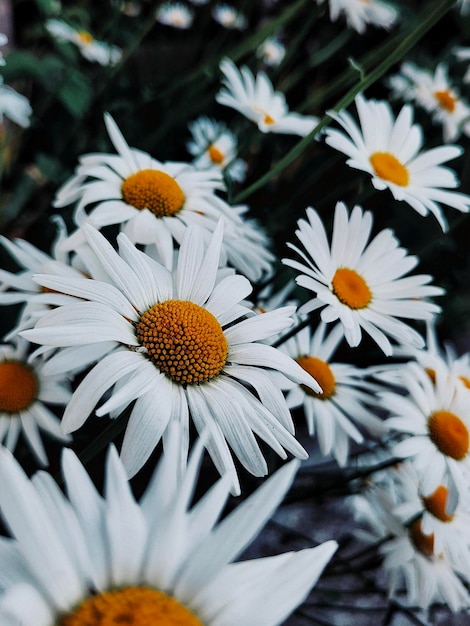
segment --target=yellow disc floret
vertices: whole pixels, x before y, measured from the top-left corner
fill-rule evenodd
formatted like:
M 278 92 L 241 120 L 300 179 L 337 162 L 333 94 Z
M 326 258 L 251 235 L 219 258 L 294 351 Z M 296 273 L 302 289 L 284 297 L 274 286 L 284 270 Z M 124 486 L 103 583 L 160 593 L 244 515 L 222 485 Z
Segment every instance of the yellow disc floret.
M 447 488 L 443 485 L 439 485 L 435 491 L 430 496 L 422 498 L 423 504 L 428 512 L 441 521 L 448 522 L 452 520 L 454 516 L 446 513 L 446 508 L 448 493 Z
M 223 163 L 224 159 L 224 155 L 215 145 L 211 145 L 208 150 L 208 154 L 212 162 L 217 165 L 221 165 Z
M 377 176 L 382 179 L 393 183 L 400 186 L 407 186 L 409 182 L 409 173 L 406 167 L 393 155 L 387 152 L 375 152 L 370 157 L 371 164 Z
M 450 91 L 446 90 L 434 91 L 434 96 L 438 102 L 439 106 L 444 109 L 450 113 L 454 111 L 457 101 L 454 95 Z
M 156 304 L 144 313 L 136 327 L 137 337 L 151 359 L 159 369 L 174 381 L 183 385 L 206 383 L 220 373 L 226 361 L 228 352 L 228 344 L 221 326 L 215 316 L 206 309 L 190 301 L 170 300 Z
M 410 538 L 416 549 L 420 552 L 427 557 L 431 557 L 434 552 L 434 534 L 427 535 L 423 533 L 421 525 L 421 520 L 417 519 L 411 524 L 409 528 L 409 532 Z
M 83 45 L 90 45 L 94 40 L 93 36 L 88 32 L 83 30 L 77 33 L 78 41 Z
M 33 369 L 26 363 L 18 361 L 5 361 L 0 364 L 0 411 L 11 413 L 19 412 L 27 408 L 37 398 L 38 388 L 39 388 L 38 381 Z
M 431 415 L 428 421 L 428 427 L 430 438 L 439 450 L 445 455 L 457 460 L 463 459 L 468 454 L 470 440 L 468 429 L 462 420 L 456 415 L 448 411 L 437 411 Z
M 302 385 L 302 389 L 309 395 L 324 400 L 330 398 L 335 392 L 336 383 L 334 375 L 328 363 L 316 357 L 310 356 L 302 356 L 297 359 L 297 361 L 301 367 L 305 370 L 317 381 L 323 392 L 316 392 L 306 385 Z
M 185 200 L 185 196 L 180 186 L 173 177 L 160 170 L 144 169 L 131 175 L 124 180 L 121 187 L 122 196 L 125 202 L 140 210 L 147 209 L 159 218 L 173 215 L 179 211 L 183 206 Z
M 188 609 L 177 600 L 158 590 L 142 587 L 126 587 L 126 588 L 108 591 L 92 596 L 83 601 L 75 610 L 61 617 L 58 622 L 57 626 L 169 626 L 203 626 L 202 622 Z
M 367 307 L 372 299 L 372 294 L 365 280 L 354 270 L 347 268 L 338 268 L 332 280 L 332 288 L 333 292 L 342 303 L 353 309 L 359 309 Z

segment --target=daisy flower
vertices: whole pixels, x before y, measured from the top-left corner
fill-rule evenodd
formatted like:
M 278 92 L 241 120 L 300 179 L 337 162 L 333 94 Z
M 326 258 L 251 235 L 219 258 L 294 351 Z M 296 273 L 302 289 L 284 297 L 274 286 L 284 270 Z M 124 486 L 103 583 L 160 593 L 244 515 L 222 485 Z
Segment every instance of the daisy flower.
M 240 12 L 231 6 L 225 3 L 217 3 L 212 10 L 212 16 L 214 20 L 223 26 L 228 29 L 235 29 L 242 30 L 247 27 L 247 18 Z
M 50 19 L 46 21 L 45 26 L 49 33 L 60 42 L 68 42 L 73 43 L 77 47 L 84 58 L 91 62 L 96 62 L 101 65 L 114 65 L 120 61 L 122 54 L 122 50 L 118 47 L 95 39 L 88 31 L 78 28 L 74 28 L 62 20 L 54 19 Z
M 441 308 L 425 299 L 428 297 L 443 294 L 443 289 L 428 284 L 432 277 L 428 275 L 405 276 L 418 264 L 418 257 L 407 255 L 390 229 L 384 229 L 368 243 L 372 227 L 372 214 L 355 205 L 349 218 L 346 206 L 342 203 L 337 203 L 335 211 L 331 247 L 328 243 L 327 234 L 318 213 L 310 207 L 306 209 L 308 221 L 300 219 L 296 233 L 306 252 L 289 243 L 287 245 L 301 256 L 305 263 L 283 258 L 283 263 L 301 272 L 295 281 L 300 285 L 314 292 L 317 296 L 299 308 L 299 313 L 304 314 L 324 306 L 321 316 L 324 322 L 340 321 L 348 344 L 353 347 L 358 346 L 362 337 L 362 330 L 369 334 L 387 356 L 394 352 L 387 335 L 402 344 L 420 347 L 425 344 L 421 335 L 398 318 L 421 320 L 431 319 Z
M 110 138 L 119 154 L 89 154 L 82 157 L 74 175 L 57 192 L 54 205 L 59 208 L 77 202 L 74 218 L 78 228 L 61 246 L 63 250 L 74 250 L 85 241 L 83 227 L 87 222 L 98 229 L 113 224 L 117 224 L 133 243 L 145 245 L 147 252 L 168 267 L 172 268 L 175 245 L 179 245 L 188 225 L 196 224 L 203 228 L 207 243 L 221 216 L 225 222 L 225 231 L 223 248 L 223 263 L 229 262 L 239 271 L 248 271 L 247 277 L 251 280 L 258 280 L 266 269 L 266 259 L 273 257 L 270 253 L 253 244 L 250 225 L 240 218 L 240 212 L 227 203 L 214 192 L 225 189 L 219 169 L 200 170 L 188 163 L 158 161 L 146 153 L 129 147 L 111 116 L 105 114 L 105 122 Z M 245 237 L 249 239 L 252 244 L 245 246 Z M 84 209 L 93 204 L 89 214 Z M 239 263 L 240 258 L 243 263 L 243 269 Z
M 0 76 L 0 123 L 3 123 L 3 116 L 4 116 L 21 127 L 26 128 L 30 125 L 30 118 L 32 114 L 32 109 L 28 99 L 24 96 L 20 94 L 12 88 L 4 84 L 4 80 L 2 76 Z
M 320 383 L 322 391 L 317 392 L 304 385 L 287 384 L 282 386 L 284 390 L 288 390 L 286 399 L 288 406 L 292 409 L 302 406 L 305 414 L 310 435 L 316 435 L 322 455 L 332 454 L 340 465 L 344 465 L 348 458 L 350 438 L 358 443 L 363 441 L 363 434 L 356 428 L 355 423 L 367 428 L 376 435 L 383 434 L 385 430 L 380 419 L 374 416 L 369 407 L 375 405 L 376 401 L 372 393 L 374 387 L 366 381 L 364 373 L 358 368 L 349 364 L 335 362 L 332 358 L 343 337 L 341 326 L 337 324 L 330 333 L 326 335 L 326 324 L 320 323 L 313 336 L 309 327 L 304 327 L 293 337 L 281 344 L 280 349 L 286 352 Z
M 166 2 L 158 8 L 155 14 L 156 21 L 162 24 L 183 30 L 190 28 L 193 22 L 194 16 L 193 12 L 185 5 L 179 2 Z
M 71 439 L 62 433 L 58 417 L 48 408 L 49 404 L 64 406 L 72 396 L 69 381 L 64 375 L 46 376 L 43 371 L 44 362 L 38 359 L 31 361 L 28 357 L 29 343 L 17 337 L 13 343 L 0 345 L 0 441 L 11 451 L 15 450 L 20 434 L 22 434 L 38 463 L 46 466 L 48 462 L 46 453 L 40 434 L 41 430 L 61 442 L 66 442 Z
M 329 0 L 330 19 L 335 22 L 341 14 L 344 14 L 348 26 L 361 34 L 364 33 L 368 24 L 386 29 L 390 29 L 395 23 L 398 17 L 398 12 L 394 7 L 387 3 L 380 0 Z M 317 0 L 318 5 L 325 0 Z
M 206 252 L 201 230 L 192 226 L 185 234 L 173 274 L 135 247 L 123 233 L 118 236 L 119 254 L 98 231 L 89 226 L 84 229 L 89 244 L 102 263 L 111 284 L 87 279 L 65 279 L 44 275 L 35 277 L 41 285 L 87 300 L 55 309 L 40 319 L 34 329 L 21 332 L 30 341 L 52 347 L 82 346 L 110 341 L 115 345 L 88 374 L 77 388 L 63 415 L 62 426 L 65 432 L 75 431 L 85 422 L 101 397 L 118 382 L 114 393 L 96 412 L 97 416 L 121 411 L 134 401 L 120 454 L 130 477 L 143 466 L 172 421 L 182 421 L 184 428 L 183 449 L 187 450 L 190 415 L 199 433 L 208 425 L 211 433 L 206 445 L 220 473 L 231 472 L 234 492 L 240 489 L 229 445 L 247 470 L 258 476 L 267 474 L 267 466 L 255 434 L 285 459 L 285 450 L 302 459 L 307 454 L 293 436 L 294 426 L 284 398 L 274 381 L 274 372 L 279 371 L 296 381 L 320 390 L 316 381 L 293 360 L 279 350 L 258 342 L 291 326 L 294 307 L 285 307 L 258 317 L 240 303 L 252 289 L 246 277 L 230 274 L 216 283 L 223 229 L 220 221 Z
M 284 57 L 286 52 L 286 48 L 277 37 L 269 37 L 257 48 L 256 53 L 259 58 L 269 67 L 276 67 L 280 64 Z
M 348 112 L 329 113 L 344 129 L 349 137 L 342 132 L 331 128 L 326 129 L 326 143 L 349 156 L 347 164 L 354 168 L 367 172 L 371 175 L 373 186 L 379 190 L 389 189 L 396 200 L 405 201 L 421 215 L 426 216 L 430 211 L 436 218 L 444 231 L 446 227 L 446 221 L 442 213 L 441 204 L 445 204 L 463 212 L 469 212 L 470 196 L 446 189 L 458 187 L 458 182 L 454 172 L 441 164 L 462 154 L 463 150 L 460 146 L 452 145 L 441 146 L 427 151 L 420 152 L 422 141 L 422 128 L 412 123 L 413 111 L 411 105 L 407 104 L 403 107 L 395 121 L 389 103 L 384 101 L 367 100 L 360 94 L 355 100 L 359 118 L 360 129 Z
M 155 471 L 150 484 L 139 502 L 134 498 L 121 463 L 113 447 L 109 449 L 106 461 L 103 497 L 96 489 L 81 463 L 71 450 L 63 450 L 62 465 L 67 497 L 47 472 L 38 473 L 31 481 L 8 451 L 0 450 L 0 509 L 13 539 L 0 538 L 3 592 L 0 597 L 0 618 L 3 625 L 39 626 L 89 624 L 176 624 L 188 626 L 278 626 L 304 600 L 337 548 L 336 541 L 327 541 L 316 547 L 258 559 L 234 562 L 270 518 L 292 483 L 297 467 L 295 460 L 284 466 L 220 522 L 227 498 L 229 481 L 221 478 L 194 506 L 190 505 L 197 480 L 202 447 L 195 451 L 186 470 L 178 471 L 180 433 L 172 429 L 168 447 Z
M 391 416 L 385 421 L 387 426 L 401 436 L 401 441 L 393 446 L 393 453 L 400 458 L 409 458 L 416 470 L 422 485 L 423 494 L 428 497 L 442 484 L 449 492 L 448 508 L 452 512 L 455 508 L 460 497 L 468 497 L 468 484 L 470 465 L 470 391 L 450 377 L 447 368 L 436 368 L 432 377 L 419 364 L 412 362 L 402 366 L 402 388 L 407 394 L 384 391 L 379 394 L 379 399 Z
M 190 154 L 194 156 L 194 165 L 199 169 L 215 168 L 224 171 L 227 176 L 234 181 L 241 182 L 245 180 L 247 165 L 242 159 L 237 158 L 237 148 L 238 140 L 235 134 L 230 131 L 224 122 L 219 122 L 206 116 L 202 116 L 188 125 L 192 138 L 186 145 Z
M 257 124 L 259 130 L 264 133 L 270 132 L 292 134 L 303 136 L 309 134 L 318 123 L 318 118 L 289 112 L 285 97 L 283 93 L 275 91 L 271 82 L 265 72 L 259 71 L 255 78 L 249 68 L 243 65 L 240 71 L 230 58 L 225 58 L 221 61 L 220 68 L 224 76 L 222 89 L 216 95 L 216 101 L 220 104 L 237 110 L 248 119 Z

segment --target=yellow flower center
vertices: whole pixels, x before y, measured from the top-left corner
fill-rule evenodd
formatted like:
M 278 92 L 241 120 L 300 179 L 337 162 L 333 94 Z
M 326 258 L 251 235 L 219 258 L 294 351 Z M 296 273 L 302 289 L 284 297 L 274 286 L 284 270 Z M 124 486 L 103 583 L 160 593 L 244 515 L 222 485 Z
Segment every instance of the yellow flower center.
M 218 165 L 219 165 L 223 162 L 224 158 L 223 154 L 218 148 L 213 145 L 211 145 L 208 150 L 208 153 L 210 158 L 212 162 Z
M 336 383 L 334 375 L 328 363 L 316 357 L 310 356 L 302 356 L 297 359 L 297 361 L 301 367 L 311 375 L 319 384 L 322 389 L 322 392 L 316 392 L 306 385 L 302 385 L 302 389 L 309 395 L 324 400 L 328 399 L 334 394 Z
M 267 125 L 272 125 L 276 123 L 276 120 L 268 113 L 263 109 L 259 107 L 255 106 L 251 107 L 255 112 L 263 114 L 263 123 Z
M 458 377 L 464 385 L 465 387 L 470 389 L 470 379 L 462 375 Z
M 333 292 L 342 303 L 353 309 L 360 309 L 368 306 L 372 298 L 372 294 L 365 280 L 354 270 L 347 268 L 338 268 L 335 273 L 332 280 L 332 288 Z
M 171 216 L 178 212 L 182 207 L 185 200 L 185 196 L 179 185 L 173 177 L 159 170 L 146 169 L 135 173 L 126 178 L 122 183 L 121 190 L 124 201 L 129 204 L 140 210 L 148 209 L 157 217 Z
M 375 152 L 370 157 L 370 161 L 377 176 L 382 179 L 404 187 L 408 185 L 409 181 L 409 173 L 406 167 L 393 155 L 387 152 Z
M 169 300 L 156 304 L 144 313 L 136 327 L 136 334 L 142 346 L 146 348 L 148 356 L 159 369 L 174 381 L 183 385 L 206 383 L 220 373 L 226 361 L 228 352 L 228 344 L 218 320 L 206 309 L 190 301 Z
M 160 591 L 142 587 L 128 587 L 118 590 L 107 591 L 88 598 L 79 605 L 74 611 L 61 617 L 57 626 L 150 626 L 203 626 L 202 622 L 188 609 L 174 598 Z
M 25 409 L 36 399 L 39 387 L 37 378 L 32 368 L 25 363 L 17 361 L 5 361 L 0 364 L 0 410 L 9 413 L 14 413 L 19 412 Z
M 425 371 L 428 375 L 433 384 L 437 383 L 436 382 L 436 373 L 434 369 L 430 368 L 425 368 Z
M 451 113 L 454 111 L 456 104 L 457 100 L 452 94 L 452 93 L 447 90 L 441 91 L 434 91 L 434 95 L 440 106 L 442 108 Z
M 410 538 L 414 545 L 417 550 L 427 557 L 431 557 L 434 552 L 434 534 L 427 535 L 423 533 L 421 526 L 421 520 L 417 519 L 410 525 L 409 532 Z
M 456 460 L 460 460 L 464 458 L 468 452 L 469 448 L 469 433 L 466 426 L 459 417 L 452 413 L 447 411 L 437 411 L 431 415 L 428 421 L 428 426 L 430 438 L 436 446 L 443 454 Z
M 453 516 L 446 513 L 446 507 L 448 492 L 447 488 L 443 485 L 439 485 L 435 491 L 430 496 L 421 498 L 427 511 L 440 520 L 444 522 L 448 522 L 452 520 Z
M 85 31 L 80 31 L 76 34 L 78 35 L 79 42 L 85 45 L 88 45 L 92 43 L 94 39 L 93 38 L 93 37 L 89 32 Z

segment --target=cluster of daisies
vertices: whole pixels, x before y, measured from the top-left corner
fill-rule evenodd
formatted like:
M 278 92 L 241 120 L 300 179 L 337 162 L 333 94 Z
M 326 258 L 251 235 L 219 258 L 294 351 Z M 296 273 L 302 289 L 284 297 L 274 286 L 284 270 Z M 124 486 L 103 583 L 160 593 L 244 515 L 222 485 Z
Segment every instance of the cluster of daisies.
M 85 153 L 54 197 L 56 237 L 49 254 L 23 239 L 0 237 L 0 244 L 19 269 L 0 269 L 0 305 L 19 305 L 19 317 L 0 347 L 0 509 L 11 538 L 0 537 L 0 621 L 7 626 L 68 626 L 157 623 L 194 626 L 278 626 L 303 602 L 337 549 L 337 542 L 251 561 L 235 562 L 281 503 L 313 446 L 340 466 L 352 463 L 373 468 L 362 494 L 351 498 L 352 512 L 363 527 L 360 539 L 377 543 L 389 581 L 389 593 L 424 609 L 441 602 L 453 610 L 470 609 L 470 356 L 440 346 L 434 330 L 441 308 L 435 300 L 445 292 L 429 275 L 416 272 L 420 259 L 402 246 L 392 228 L 375 229 L 372 212 L 337 198 L 328 223 L 314 206 L 306 207 L 285 258 L 276 258 L 267 229 L 251 217 L 250 207 L 230 201 L 228 184 L 244 184 L 250 165 L 239 152 L 239 137 L 226 120 L 229 115 L 241 116 L 261 133 L 313 139 L 326 151 L 337 150 L 377 193 L 410 206 L 423 217 L 431 213 L 445 233 L 448 207 L 467 214 L 470 202 L 448 162 L 462 156 L 463 147 L 449 143 L 469 134 L 468 105 L 452 85 L 445 65 L 426 70 L 406 62 L 389 84 L 394 96 L 405 101 L 397 115 L 389 102 L 358 95 L 349 109 L 306 113 L 291 111 L 284 93 L 274 87 L 266 69 L 280 64 L 286 51 L 274 36 L 257 49 L 258 72 L 225 56 L 220 63 L 214 106 L 225 107 L 225 121 L 204 115 L 188 122 L 187 161 L 166 161 L 129 143 L 112 114 L 102 114 L 111 152 Z M 107 449 L 102 494 L 72 449 L 77 433 L 86 439 L 87 425 L 107 418 L 122 426 L 122 442 Z M 400 17 L 397 8 L 379 0 L 329 1 L 329 17 L 362 34 L 368 25 L 391 29 Z M 122 50 L 54 18 L 45 27 L 58 41 L 75 44 L 86 59 L 106 66 L 120 62 Z M 22 438 L 41 469 L 49 464 L 45 435 L 62 447 L 63 490 L 44 468 L 29 478 L 16 455 Z M 195 9 L 179 3 L 164 3 L 154 17 L 160 24 L 189 29 Z M 444 145 L 426 149 L 423 128 L 414 121 L 414 103 L 443 125 Z M 383 364 L 359 367 L 336 357 L 367 343 L 377 349 Z M 275 458 L 279 468 L 226 516 L 226 499 L 243 494 L 241 475 L 268 476 Z M 211 7 L 212 17 L 228 28 L 246 29 L 247 18 L 226 4 Z M 193 499 L 206 452 L 220 477 L 198 500 Z M 158 454 L 158 463 L 139 501 L 128 483 Z M 279 291 L 273 288 L 279 268 L 296 273 Z M 73 209 L 73 227 L 69 227 L 60 212 Z M 326 3 L 316 0 L 320 16 Z M 455 52 L 464 61 L 467 49 Z

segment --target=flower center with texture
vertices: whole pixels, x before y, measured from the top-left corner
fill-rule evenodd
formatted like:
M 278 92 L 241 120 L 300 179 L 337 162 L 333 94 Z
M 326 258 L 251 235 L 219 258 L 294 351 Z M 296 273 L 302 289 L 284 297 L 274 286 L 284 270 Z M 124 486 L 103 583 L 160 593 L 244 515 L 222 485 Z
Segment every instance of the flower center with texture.
M 406 167 L 393 155 L 387 152 L 375 152 L 370 157 L 370 161 L 377 176 L 382 179 L 404 187 L 408 185 L 409 181 L 409 173 Z
M 332 288 L 333 292 L 342 303 L 353 309 L 359 309 L 367 307 L 372 299 L 372 294 L 365 280 L 354 270 L 347 268 L 338 268 L 335 273 L 332 280 Z
M 324 400 L 328 399 L 335 393 L 336 382 L 332 371 L 328 363 L 316 357 L 310 356 L 300 356 L 297 360 L 300 366 L 312 376 L 317 381 L 323 392 L 317 392 L 305 385 L 301 385 L 302 389 L 309 395 Z
M 121 188 L 122 195 L 125 202 L 140 210 L 148 209 L 158 218 L 171 216 L 178 212 L 183 206 L 185 200 L 185 196 L 179 185 L 173 177 L 159 170 L 147 169 L 135 173 L 126 178 L 123 182 Z
M 434 534 L 427 535 L 423 533 L 421 526 L 421 520 L 417 519 L 411 524 L 409 528 L 409 532 L 410 538 L 416 549 L 420 552 L 427 557 L 432 557 L 434 552 Z
M 93 37 L 89 32 L 85 31 L 80 31 L 76 34 L 78 34 L 78 39 L 81 44 L 88 45 L 92 43 L 94 39 L 93 38 Z
M 468 431 L 466 426 L 460 418 L 451 412 L 445 411 L 437 411 L 431 415 L 428 421 L 428 427 L 430 438 L 439 450 L 445 455 L 457 460 L 463 459 L 468 454 L 470 440 Z
M 188 609 L 174 598 L 160 591 L 143 587 L 128 587 L 104 592 L 88 598 L 84 601 L 73 611 L 61 617 L 56 626 L 147 626 L 151 625 L 166 626 L 203 626 L 202 622 Z
M 456 104 L 456 98 L 447 90 L 442 90 L 440 91 L 435 91 L 434 96 L 438 102 L 439 106 L 447 111 L 451 113 L 454 111 Z
M 220 373 L 226 361 L 228 352 L 228 344 L 219 322 L 209 311 L 190 301 L 169 300 L 156 304 L 144 313 L 136 327 L 136 333 L 141 345 L 147 349 L 147 355 L 160 370 L 174 381 L 183 385 L 204 383 L 209 381 Z
M 17 361 L 5 361 L 0 364 L 0 411 L 11 413 L 19 412 L 25 409 L 36 399 L 39 387 L 37 378 L 32 368 L 25 363 Z
M 224 159 L 224 155 L 218 148 L 213 145 L 211 145 L 208 150 L 208 153 L 211 160 L 214 164 L 219 165 L 223 163 Z
M 424 506 L 428 512 L 441 521 L 448 522 L 452 520 L 453 516 L 446 513 L 446 507 L 448 492 L 447 488 L 443 485 L 439 485 L 435 491 L 430 496 L 422 498 Z

